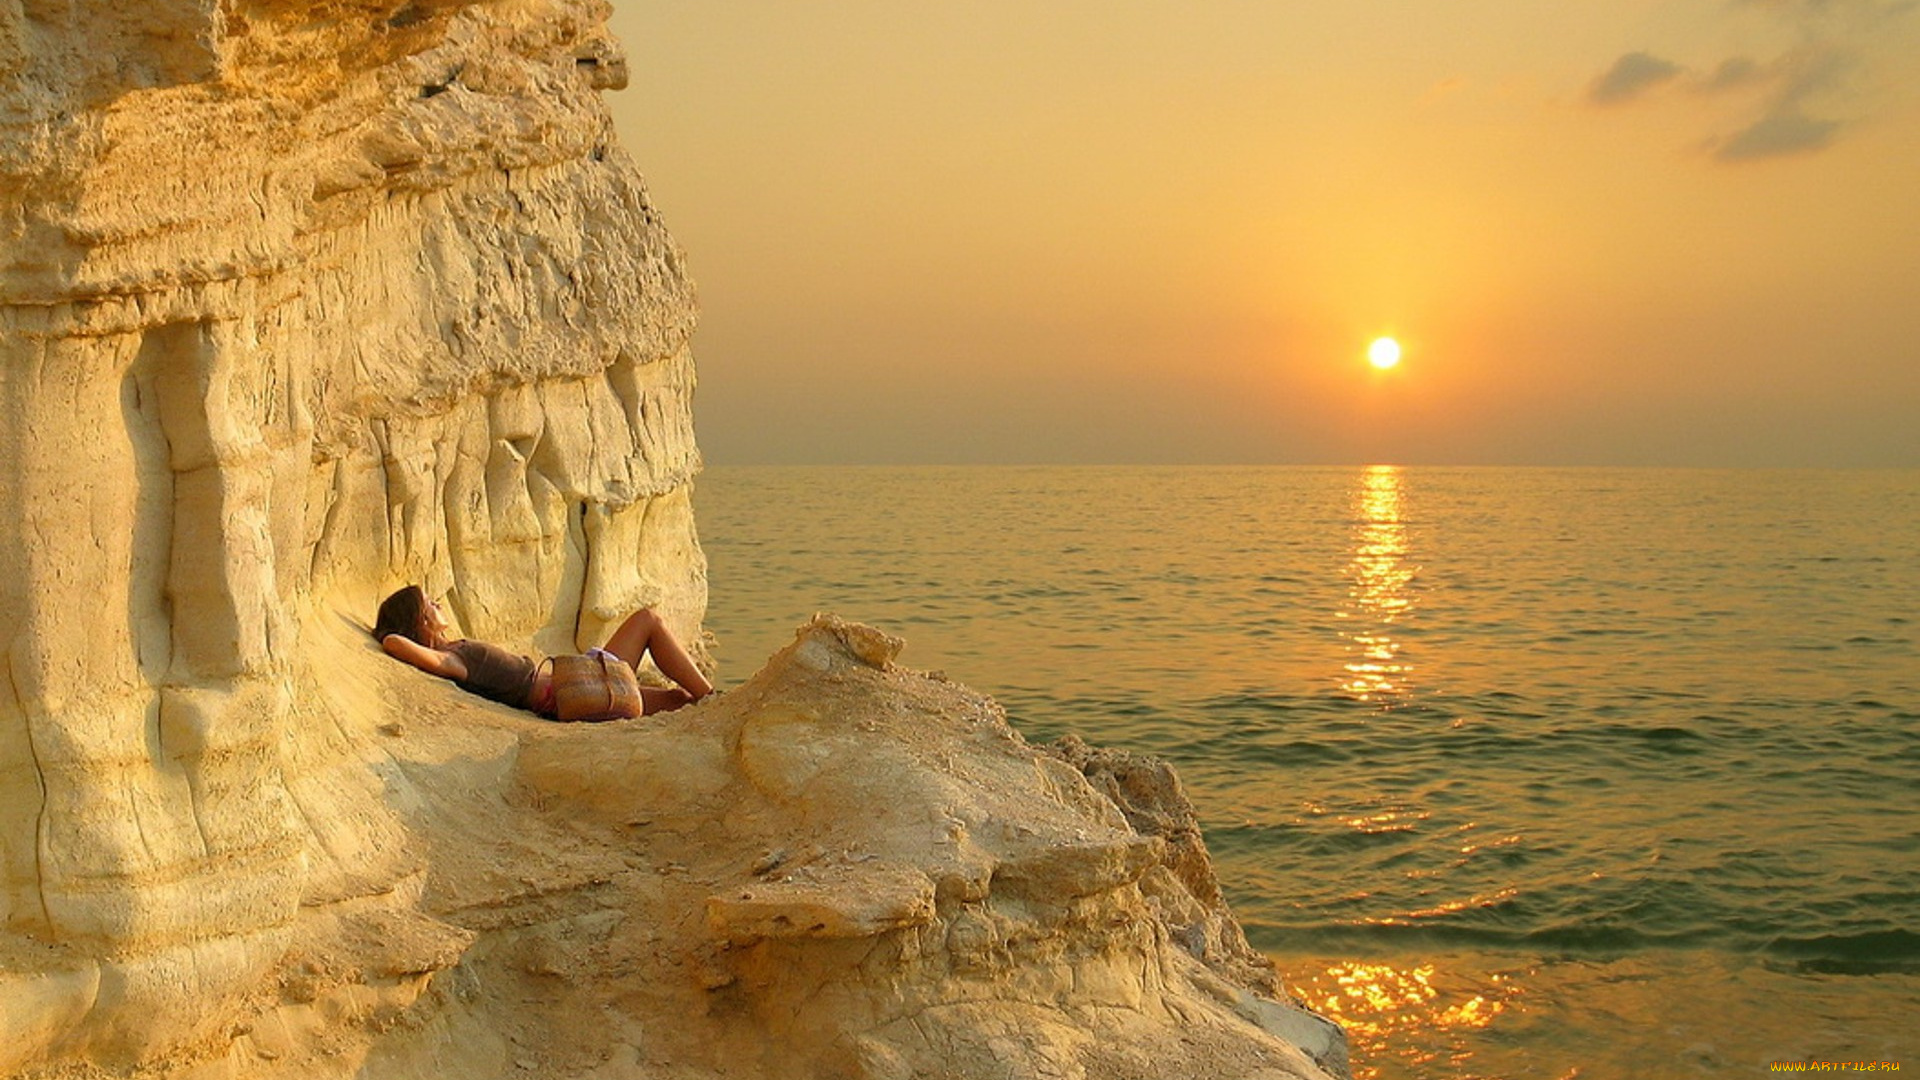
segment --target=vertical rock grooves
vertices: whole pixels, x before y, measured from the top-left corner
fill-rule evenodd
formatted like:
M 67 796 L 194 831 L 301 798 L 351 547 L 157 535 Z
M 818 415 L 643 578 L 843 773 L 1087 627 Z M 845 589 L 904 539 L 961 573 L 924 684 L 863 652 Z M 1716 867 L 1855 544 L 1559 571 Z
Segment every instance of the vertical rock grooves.
M 175 0 L 128 4 L 0 4 L 0 448 L 5 570 L 0 612 L 14 694 L 0 703 L 0 1039 L 0 1073 L 37 1059 L 136 1063 L 198 1043 L 221 1025 L 224 1007 L 253 995 L 320 914 L 354 902 L 400 908 L 422 865 L 367 743 L 379 710 L 329 683 L 328 643 L 402 581 L 450 594 L 470 634 L 573 651 L 617 612 L 651 602 L 696 643 L 706 584 L 686 492 L 699 463 L 690 424 L 692 287 L 632 165 L 615 146 L 600 92 L 625 83 L 599 0 Z M 82 979 L 29 978 L 5 958 L 58 943 Z
M 31 876 L 28 882 L 35 905 L 35 911 L 16 915 L 9 906 L 0 909 L 0 913 L 8 916 L 4 926 L 21 926 L 44 933 L 50 933 L 52 925 L 44 890 L 45 877 L 41 869 L 44 861 L 43 850 L 46 837 L 46 779 L 34 741 L 33 726 L 30 720 L 21 724 L 20 729 L 28 755 L 32 785 L 33 824 L 29 847 L 31 854 Z M 11 700 L 24 717 L 24 702 L 13 670 L 12 655 L 7 656 L 8 683 Z M 17 792 L 9 787 L 8 794 L 17 800 Z

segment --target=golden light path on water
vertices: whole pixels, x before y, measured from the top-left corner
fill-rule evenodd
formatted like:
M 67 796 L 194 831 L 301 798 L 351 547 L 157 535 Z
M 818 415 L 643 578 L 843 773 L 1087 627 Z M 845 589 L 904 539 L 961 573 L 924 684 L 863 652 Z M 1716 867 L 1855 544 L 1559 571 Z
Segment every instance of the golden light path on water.
M 1378 465 L 1366 469 L 1355 495 L 1352 557 L 1345 572 L 1349 582 L 1349 608 L 1335 614 L 1348 628 L 1343 632 L 1350 644 L 1343 688 L 1361 700 L 1388 703 L 1404 694 L 1409 670 L 1399 659 L 1401 647 L 1394 634 L 1395 624 L 1411 613 L 1415 602 L 1410 586 L 1418 570 L 1408 559 L 1407 531 L 1404 519 L 1401 471 L 1396 466 Z
M 1473 1055 L 1466 1035 L 1491 1025 L 1518 992 L 1518 985 L 1498 974 L 1470 980 L 1450 979 L 1435 962 L 1394 963 L 1353 960 L 1292 961 L 1288 983 L 1309 1005 L 1346 1028 L 1354 1052 L 1353 1073 L 1360 1080 L 1381 1076 L 1380 1064 L 1416 1073 L 1434 1064 L 1457 1070 Z M 1360 701 L 1391 707 L 1409 694 L 1411 668 L 1403 659 L 1401 624 L 1414 612 L 1417 596 L 1412 587 L 1419 568 L 1410 558 L 1402 471 L 1393 465 L 1374 465 L 1364 470 L 1352 497 L 1351 556 L 1344 573 L 1348 583 L 1347 606 L 1336 614 L 1349 647 L 1341 674 L 1341 688 Z M 1364 833 L 1410 830 L 1427 816 L 1417 811 L 1401 810 L 1346 817 L 1345 824 Z M 1367 921 L 1401 923 L 1499 899 L 1478 897 L 1399 917 Z

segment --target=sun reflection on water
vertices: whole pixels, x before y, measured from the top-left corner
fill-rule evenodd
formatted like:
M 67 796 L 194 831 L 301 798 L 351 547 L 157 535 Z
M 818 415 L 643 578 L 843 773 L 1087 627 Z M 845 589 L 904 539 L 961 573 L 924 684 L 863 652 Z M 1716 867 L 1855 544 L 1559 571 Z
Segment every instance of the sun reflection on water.
M 1288 986 L 1315 1010 L 1340 1024 L 1348 1033 L 1355 1079 L 1366 1080 L 1388 1075 L 1419 1075 L 1437 1063 L 1455 1070 L 1466 1066 L 1473 1055 L 1471 1034 L 1488 1027 L 1515 1002 L 1521 990 L 1509 975 L 1489 972 L 1472 981 L 1455 979 L 1431 961 L 1404 965 L 1379 962 L 1317 961 L 1304 969 L 1289 965 Z
M 1411 613 L 1416 601 L 1411 586 L 1418 569 L 1409 562 L 1401 474 L 1396 466 L 1379 465 L 1367 467 L 1356 490 L 1352 558 L 1344 572 L 1349 582 L 1349 605 L 1339 616 L 1349 623 L 1345 633 L 1349 646 L 1342 688 L 1360 700 L 1389 702 L 1405 694 L 1410 667 L 1401 660 L 1402 644 L 1394 634 L 1395 624 Z

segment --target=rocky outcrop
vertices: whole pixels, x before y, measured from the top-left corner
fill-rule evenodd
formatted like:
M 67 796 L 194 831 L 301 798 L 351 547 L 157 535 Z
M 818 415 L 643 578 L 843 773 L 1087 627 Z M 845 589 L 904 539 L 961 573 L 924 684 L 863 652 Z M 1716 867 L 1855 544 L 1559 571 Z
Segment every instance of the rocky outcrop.
M 901 1078 L 1319 1078 L 1343 1073 L 1342 1041 L 1333 1025 L 1272 995 L 1273 970 L 1253 954 L 1196 954 L 1192 917 L 1225 942 L 1240 936 L 1223 906 L 1188 892 L 1179 843 L 1131 827 L 1125 812 L 1077 767 L 1023 742 L 990 698 L 892 663 L 900 643 L 874 630 L 821 616 L 743 686 L 669 715 L 603 725 L 551 725 L 465 698 L 344 636 L 326 646 L 337 664 L 376 687 L 391 718 L 381 739 L 389 778 L 425 869 L 403 907 L 334 904 L 298 941 L 221 1053 L 198 1074 L 275 1077 L 418 1076 Z M 1107 760 L 1104 776 L 1150 775 L 1153 802 L 1170 821 L 1191 818 L 1162 764 L 1132 757 Z
M 1028 749 L 983 697 L 890 666 L 897 642 L 835 621 L 813 626 L 744 688 L 658 723 L 562 728 L 505 712 L 383 657 L 364 631 L 378 597 L 406 581 L 445 595 L 466 632 L 557 653 L 600 642 L 610 619 L 650 604 L 699 649 L 706 577 L 692 518 L 692 288 L 599 99 L 626 79 L 600 0 L 22 0 L 0 4 L 0 627 L 0 1074 L 36 1076 L 1051 1076 L 1316 1075 L 1277 1030 L 1338 1068 L 1326 1025 L 1284 1005 L 1206 878 L 1177 793 L 1134 798 L 1126 764 Z

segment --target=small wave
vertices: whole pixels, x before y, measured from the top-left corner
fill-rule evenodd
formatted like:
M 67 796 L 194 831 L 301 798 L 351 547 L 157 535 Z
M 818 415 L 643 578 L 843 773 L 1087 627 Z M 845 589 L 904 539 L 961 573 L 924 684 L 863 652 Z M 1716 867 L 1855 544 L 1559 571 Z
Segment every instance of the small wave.
M 1765 947 L 1768 955 L 1792 961 L 1801 971 L 1829 974 L 1875 974 L 1899 972 L 1920 972 L 1920 933 L 1903 928 L 1846 934 L 1833 934 L 1808 937 L 1777 936 Z
M 1691 728 L 1676 724 L 1643 725 L 1612 723 L 1559 727 L 1552 733 L 1555 741 L 1570 740 L 1623 748 L 1625 757 L 1630 759 L 1638 752 L 1669 756 L 1705 753 L 1715 740 Z
M 1352 749 L 1338 744 L 1303 740 L 1295 740 L 1280 745 L 1264 747 L 1246 752 L 1245 756 L 1253 760 L 1288 766 L 1317 763 L 1340 762 L 1351 760 L 1355 755 Z
M 1288 926 L 1249 925 L 1246 929 L 1250 942 L 1262 950 L 1273 952 L 1319 952 L 1349 949 L 1359 954 L 1431 951 L 1476 950 L 1611 958 L 1649 951 L 1697 948 L 1702 944 L 1697 935 L 1649 933 L 1625 927 L 1571 927 L 1536 931 L 1429 920 L 1414 922 Z
M 1704 753 L 1706 737 L 1687 729 L 1673 726 L 1661 726 L 1641 731 L 1641 738 L 1652 748 L 1670 754 L 1689 754 Z
M 1549 927 L 1529 932 L 1521 936 L 1522 943 L 1535 950 L 1597 956 L 1615 956 L 1656 949 L 1696 948 L 1710 946 L 1715 935 L 1689 930 L 1660 932 L 1619 924 L 1594 924 Z
M 1297 825 L 1248 825 L 1211 828 L 1207 833 L 1208 845 L 1218 851 L 1259 851 L 1267 853 L 1284 852 L 1295 857 L 1337 857 L 1348 860 L 1359 854 L 1371 852 L 1381 859 L 1391 859 L 1395 852 L 1417 846 L 1420 841 L 1415 822 L 1367 829 L 1345 828 L 1334 829 Z
M 1282 694 L 1250 692 L 1219 695 L 1205 699 L 1198 703 L 1199 708 L 1208 712 L 1234 713 L 1243 710 L 1274 713 L 1289 713 L 1301 707 L 1304 703 L 1294 696 Z

